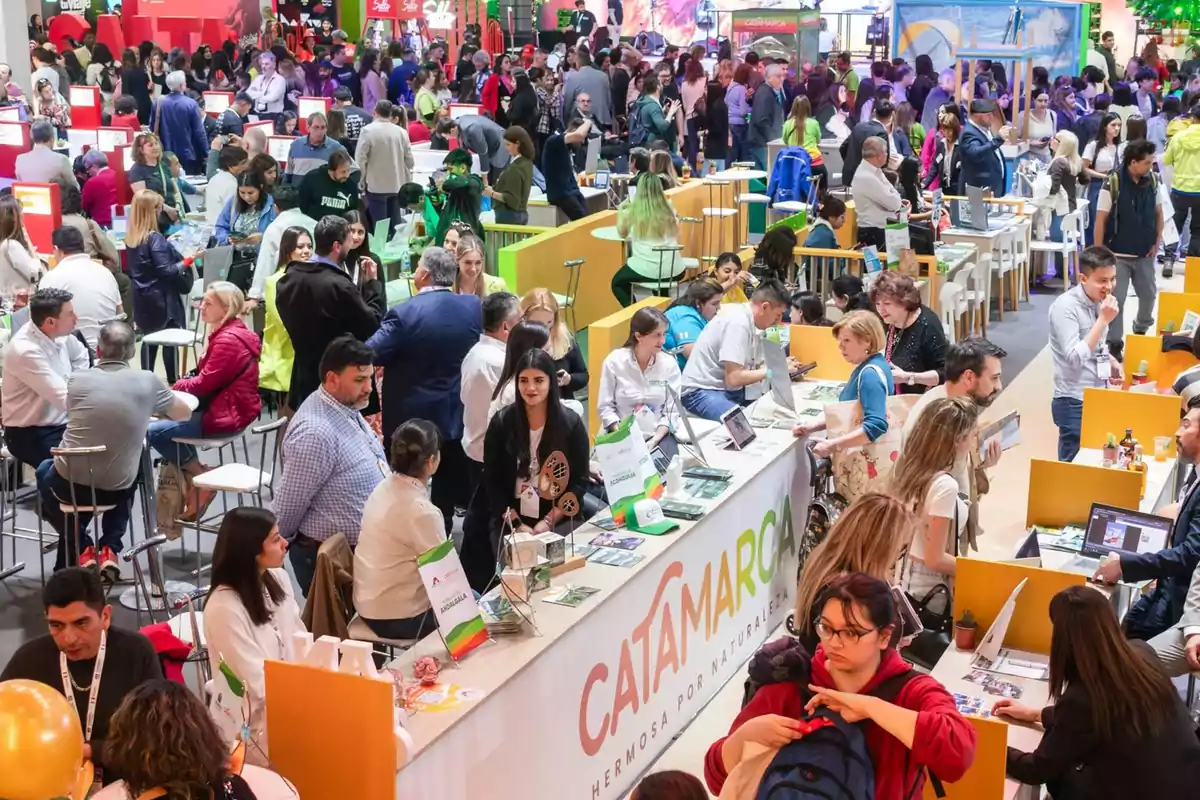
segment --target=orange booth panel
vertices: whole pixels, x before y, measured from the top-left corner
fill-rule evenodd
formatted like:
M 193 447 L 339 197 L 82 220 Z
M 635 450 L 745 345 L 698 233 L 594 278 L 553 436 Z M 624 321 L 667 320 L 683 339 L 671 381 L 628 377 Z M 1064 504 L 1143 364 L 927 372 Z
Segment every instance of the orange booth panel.
M 61 199 L 60 186 L 55 183 L 29 183 L 15 182 L 12 186 L 13 195 L 21 205 L 26 229 L 34 247 L 39 253 L 48 254 L 53 252 L 52 236 L 55 230 L 62 226 Z

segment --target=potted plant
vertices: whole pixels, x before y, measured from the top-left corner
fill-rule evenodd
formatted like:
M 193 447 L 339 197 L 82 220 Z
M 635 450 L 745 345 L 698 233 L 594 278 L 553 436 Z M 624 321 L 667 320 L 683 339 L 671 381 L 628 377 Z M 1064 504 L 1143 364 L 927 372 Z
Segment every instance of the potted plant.
M 1109 432 L 1104 446 L 1102 449 L 1102 458 L 1104 466 L 1111 466 L 1117 463 L 1118 451 L 1117 441 L 1114 434 Z
M 975 647 L 978 624 L 970 610 L 966 608 L 960 618 L 955 622 L 954 631 L 955 646 L 961 650 L 973 650 Z
M 1148 379 L 1148 362 L 1145 360 L 1141 360 L 1137 370 L 1131 375 L 1131 381 L 1133 385 L 1141 385 L 1146 383 Z

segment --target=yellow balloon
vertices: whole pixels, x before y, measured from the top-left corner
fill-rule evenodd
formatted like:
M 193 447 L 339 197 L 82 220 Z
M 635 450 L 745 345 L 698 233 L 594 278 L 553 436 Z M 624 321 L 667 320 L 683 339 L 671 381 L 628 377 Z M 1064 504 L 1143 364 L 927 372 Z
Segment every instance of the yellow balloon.
M 61 693 L 48 685 L 28 680 L 12 680 L 0 683 L 0 798 L 7 800 L 46 800 L 69 795 L 82 763 L 83 737 L 78 716 Z

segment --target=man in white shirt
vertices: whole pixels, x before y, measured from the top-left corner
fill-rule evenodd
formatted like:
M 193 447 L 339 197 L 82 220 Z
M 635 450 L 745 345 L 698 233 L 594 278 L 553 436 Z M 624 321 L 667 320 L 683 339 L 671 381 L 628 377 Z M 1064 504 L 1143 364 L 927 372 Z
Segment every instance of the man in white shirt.
M 478 341 L 468 352 L 462 363 L 460 397 L 464 407 L 462 445 L 468 457 L 468 471 L 471 495 L 482 476 L 484 440 L 488 424 L 488 412 L 494 391 L 502 373 L 506 356 L 506 346 L 510 332 L 520 319 L 519 297 L 507 292 L 498 292 L 487 296 L 482 303 L 483 332 Z
M 39 283 L 39 289 L 62 289 L 73 296 L 73 306 L 78 319 L 77 327 L 91 349 L 95 349 L 100 329 L 105 322 L 115 319 L 124 312 L 117 281 L 111 271 L 87 255 L 82 234 L 77 228 L 65 226 L 55 231 L 52 238 L 56 265 Z
M 274 120 L 284 109 L 287 81 L 276 70 L 277 63 L 274 53 L 267 51 L 259 55 L 260 73 L 251 83 L 246 92 L 254 100 L 254 110 L 260 120 Z
M 4 351 L 3 383 L 0 387 L 0 405 L 3 409 L 5 441 L 11 454 L 23 463 L 37 466 L 51 457 L 50 449 L 59 445 L 66 427 L 67 381 L 72 372 L 89 368 L 88 352 L 80 341 L 72 335 L 77 321 L 70 292 L 53 288 L 37 290 L 30 299 L 30 322 L 19 328 Z
M 234 145 L 227 145 L 221 148 L 219 158 L 219 170 L 208 183 L 205 189 L 205 215 L 207 224 L 215 225 L 223 209 L 237 194 L 238 177 L 249 167 L 249 155 L 244 148 Z
M 401 221 L 400 187 L 411 181 L 414 162 L 411 146 L 407 132 L 391 121 L 392 103 L 380 99 L 374 110 L 374 120 L 362 129 L 355 154 L 361 173 L 364 197 L 373 227 L 386 218 L 390 222 L 389 235 Z
M 883 174 L 883 167 L 887 164 L 888 156 L 886 143 L 878 137 L 869 137 L 862 144 L 862 161 L 855 173 L 851 187 L 852 194 L 858 214 L 859 241 L 877 247 L 881 253 L 885 248 L 885 227 L 889 217 L 894 217 L 907 205 L 897 190 Z
M 787 290 L 779 280 L 767 279 L 758 285 L 747 304 L 730 306 L 709 322 L 695 343 L 681 378 L 681 401 L 687 411 L 704 419 L 719 420 L 723 414 L 739 405 L 744 405 L 762 393 L 759 384 L 767 378 L 767 369 L 761 365 L 761 332 L 780 323 L 789 302 Z M 798 369 L 798 363 L 789 358 L 790 369 Z M 754 390 L 755 397 L 751 397 L 748 388 Z
M 279 213 L 263 233 L 249 296 L 252 309 L 263 298 L 266 281 L 277 270 L 280 244 L 284 232 L 290 227 L 301 227 L 313 236 L 317 221 L 303 213 L 299 208 L 299 193 L 297 188 L 289 184 L 278 184 L 274 189 L 274 200 Z

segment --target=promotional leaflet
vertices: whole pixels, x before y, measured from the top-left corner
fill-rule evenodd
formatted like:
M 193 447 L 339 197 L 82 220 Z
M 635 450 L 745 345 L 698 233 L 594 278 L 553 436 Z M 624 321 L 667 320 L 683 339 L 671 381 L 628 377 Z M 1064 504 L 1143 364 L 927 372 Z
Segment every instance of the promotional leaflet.
M 662 479 L 654 465 L 640 428 L 632 415 L 623 420 L 613 432 L 596 436 L 595 456 L 601 468 L 613 518 L 618 525 L 623 525 L 627 511 L 636 501 L 649 497 L 657 499 L 663 492 Z
M 474 598 L 474 594 L 464 573 L 452 539 L 448 539 L 436 547 L 419 555 L 417 561 L 419 573 L 431 603 L 441 635 L 452 658 L 458 661 L 489 638 Z

